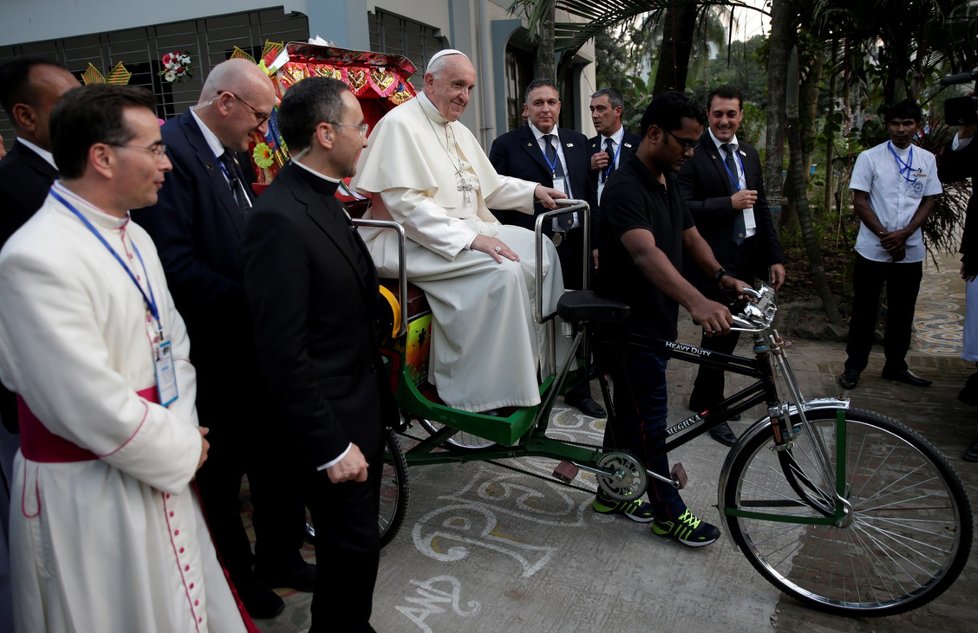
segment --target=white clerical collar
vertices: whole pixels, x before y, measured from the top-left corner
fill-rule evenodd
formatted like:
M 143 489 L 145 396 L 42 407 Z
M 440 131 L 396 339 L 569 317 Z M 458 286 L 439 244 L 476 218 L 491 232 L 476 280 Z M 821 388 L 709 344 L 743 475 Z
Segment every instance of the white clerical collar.
M 607 138 L 611 138 L 615 144 L 615 147 L 619 147 L 623 141 L 624 131 L 624 127 L 622 124 L 617 131 L 610 136 L 601 135 L 601 144 L 602 148 L 606 143 Z
M 708 128 L 708 132 L 710 136 L 718 150 L 722 150 L 721 146 L 724 142 L 717 139 L 713 132 L 711 128 Z M 739 143 L 735 134 L 728 143 L 733 147 L 734 151 L 739 147 Z
M 448 123 L 448 120 L 440 113 L 435 105 L 431 101 L 424 92 L 422 92 L 417 94 L 416 98 L 426 116 L 434 122 L 443 125 Z
M 193 109 L 189 111 L 197 123 L 206 142 L 215 157 L 219 157 L 223 155 L 226 150 L 225 148 L 219 139 L 206 125 Z
M 121 217 L 107 213 L 84 198 L 75 193 L 63 185 L 62 181 L 55 181 L 51 188 L 72 204 L 79 212 L 84 214 L 90 221 L 103 227 L 109 229 L 119 229 L 125 227 L 128 223 L 130 219 L 128 213 L 125 217 Z
M 52 153 L 25 139 L 20 137 L 16 137 L 16 142 L 25 146 L 37 154 L 55 169 L 58 170 Z
M 301 162 L 300 160 L 293 158 L 291 162 L 300 168 L 322 179 L 332 183 L 337 184 L 341 183 L 341 179 L 335 179 L 319 172 Z
M 528 125 L 532 132 L 535 138 L 538 142 L 547 134 L 553 135 L 559 139 L 558 130 L 557 126 L 555 124 L 553 128 L 550 133 L 545 133 L 541 131 L 532 123 L 528 122 Z

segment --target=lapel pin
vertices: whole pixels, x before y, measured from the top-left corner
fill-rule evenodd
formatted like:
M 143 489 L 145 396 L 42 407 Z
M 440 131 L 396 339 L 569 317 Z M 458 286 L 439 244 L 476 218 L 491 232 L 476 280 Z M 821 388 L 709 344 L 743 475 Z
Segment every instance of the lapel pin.
M 568 143 L 567 142 L 566 147 L 570 148 L 574 147 L 574 144 L 572 143 Z
M 632 148 L 632 144 L 628 142 L 624 142 L 623 145 L 627 148 L 631 149 Z

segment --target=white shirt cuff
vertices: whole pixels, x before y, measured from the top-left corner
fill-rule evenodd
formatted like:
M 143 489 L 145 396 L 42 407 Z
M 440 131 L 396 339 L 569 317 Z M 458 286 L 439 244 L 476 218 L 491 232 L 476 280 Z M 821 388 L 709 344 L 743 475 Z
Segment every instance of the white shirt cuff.
M 318 467 L 316 471 L 322 471 L 327 469 L 333 466 L 339 462 L 348 454 L 352 447 L 352 443 L 350 443 L 344 451 L 338 456 L 332 460 Z

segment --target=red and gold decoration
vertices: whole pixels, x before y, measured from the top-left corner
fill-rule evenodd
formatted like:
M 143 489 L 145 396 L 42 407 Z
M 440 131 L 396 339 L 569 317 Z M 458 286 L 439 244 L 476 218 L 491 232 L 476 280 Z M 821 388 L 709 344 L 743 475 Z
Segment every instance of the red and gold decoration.
M 359 99 L 366 121 L 372 126 L 390 109 L 414 97 L 417 93 L 408 79 L 417 69 L 406 57 L 298 42 L 280 43 L 266 42 L 259 65 L 272 78 L 278 99 L 294 84 L 308 77 L 326 77 L 343 81 Z M 288 151 L 277 128 L 277 106 L 268 124 L 268 130 L 264 138 L 256 134 L 253 140 L 252 155 L 259 190 L 269 183 L 288 159 Z M 255 60 L 242 50 L 240 55 Z
M 132 73 L 125 68 L 124 64 L 120 60 L 112 69 L 107 76 L 104 76 L 100 70 L 90 63 L 87 68 L 82 74 L 81 78 L 84 85 L 102 84 L 121 85 L 127 85 L 131 79 Z

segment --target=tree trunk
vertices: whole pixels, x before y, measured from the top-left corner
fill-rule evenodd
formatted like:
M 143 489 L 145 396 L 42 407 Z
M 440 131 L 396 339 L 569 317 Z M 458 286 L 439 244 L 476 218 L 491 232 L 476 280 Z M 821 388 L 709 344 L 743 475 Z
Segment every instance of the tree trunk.
M 554 8 L 552 3 L 550 9 L 545 12 L 543 19 L 539 22 L 537 45 L 537 53 L 534 71 L 534 77 L 545 77 L 557 81 L 554 43 L 555 35 L 554 29 L 555 27 Z
M 807 186 L 804 162 L 798 95 L 800 87 L 797 78 L 797 48 L 790 55 L 787 86 L 786 105 L 787 133 L 790 151 L 788 177 L 801 232 L 816 290 L 821 299 L 824 313 L 829 323 L 841 332 L 842 326 L 841 321 L 834 297 L 831 292 L 825 272 L 824 263 L 818 237 L 815 231 L 807 195 Z
M 788 54 L 794 44 L 795 32 L 794 22 L 795 10 L 792 0 L 773 0 L 771 11 L 771 29 L 769 37 L 768 74 L 768 99 L 766 111 L 766 154 L 764 180 L 767 197 L 777 224 L 780 225 L 783 198 L 782 173 L 784 161 L 786 80 Z
M 653 89 L 654 96 L 670 90 L 684 91 L 687 82 L 689 60 L 691 55 L 697 16 L 697 6 L 694 0 L 685 1 L 668 7 L 663 16 L 663 37 L 659 53 L 659 61 Z

